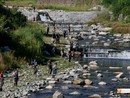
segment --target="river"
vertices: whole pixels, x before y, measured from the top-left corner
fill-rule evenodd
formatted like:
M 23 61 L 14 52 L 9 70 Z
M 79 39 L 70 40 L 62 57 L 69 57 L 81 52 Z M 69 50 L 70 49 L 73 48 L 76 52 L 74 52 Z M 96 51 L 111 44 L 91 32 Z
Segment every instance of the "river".
M 55 84 L 54 90 L 53 88 L 52 90 L 45 89 L 38 92 L 32 93 L 31 94 L 29 97 L 30 98 L 52 98 L 52 96 L 56 90 L 58 90 L 62 92 L 65 97 L 66 98 L 87 98 L 88 96 L 97 93 L 95 94 L 99 94 L 104 98 L 110 98 L 110 91 L 114 91 L 112 92 L 116 93 L 117 88 L 129 88 L 130 83 L 129 76 L 130 74 L 128 70 L 127 71 L 127 66 L 129 66 L 130 64 L 130 60 L 126 60 L 106 59 L 86 59 L 86 61 L 81 61 L 81 64 L 85 64 L 89 62 L 89 61 L 96 60 L 98 64 L 100 67 L 98 71 L 99 72 L 91 71 L 91 75 L 88 78 L 92 80 L 93 82 L 93 87 L 87 88 L 81 86 L 77 86 L 72 84 L 65 84 L 58 82 L 60 83 Z M 118 79 L 115 81 L 111 79 L 114 79 L 115 73 L 113 72 L 122 72 L 125 74 L 122 76 L 128 78 L 128 80 L 123 79 Z M 101 81 L 105 81 L 107 84 L 108 85 L 100 86 L 97 84 Z M 76 91 L 80 92 L 81 95 L 74 95 L 68 94 L 74 91 Z M 125 94 L 121 94 L 122 98 L 128 98 L 129 95 Z M 97 73 L 102 73 L 103 77 L 97 77 Z M 65 90 L 61 88 L 64 86 L 65 86 L 69 87 L 70 88 Z M 119 67 L 119 69 L 112 69 L 109 67 Z

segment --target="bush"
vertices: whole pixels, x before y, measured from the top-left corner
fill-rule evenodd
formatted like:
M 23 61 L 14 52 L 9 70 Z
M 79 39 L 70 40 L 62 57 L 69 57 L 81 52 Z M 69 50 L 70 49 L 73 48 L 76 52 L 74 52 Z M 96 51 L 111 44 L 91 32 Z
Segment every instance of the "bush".
M 38 27 L 40 26 L 34 26 L 37 24 L 31 24 L 29 23 L 27 27 L 23 28 L 20 28 L 13 33 L 12 32 L 12 37 L 14 41 L 15 42 L 13 46 L 14 46 L 17 52 L 17 54 L 27 58 L 34 59 L 36 56 L 41 54 L 41 51 L 44 46 L 43 36 L 44 32 L 43 34 L 44 31 L 40 28 Z M 20 47 L 17 47 L 18 46 Z
M 110 20 L 110 13 L 109 12 L 105 10 L 106 11 L 102 11 L 104 12 L 98 14 L 98 17 L 103 19 Z
M 1 67 L 0 65 L 0 70 L 7 70 L 12 68 L 16 68 L 20 67 L 21 63 L 25 63 L 26 62 L 22 60 L 24 59 L 20 58 L 20 59 L 15 57 L 14 54 L 14 52 L 7 52 L 0 54 L 0 63 Z

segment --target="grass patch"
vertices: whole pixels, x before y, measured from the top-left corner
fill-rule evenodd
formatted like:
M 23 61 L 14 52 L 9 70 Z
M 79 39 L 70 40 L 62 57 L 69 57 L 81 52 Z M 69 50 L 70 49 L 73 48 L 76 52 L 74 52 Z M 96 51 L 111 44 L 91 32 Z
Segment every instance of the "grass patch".
M 30 5 L 35 5 L 36 4 L 36 0 L 9 0 L 4 2 L 6 3 L 4 4 L 12 6 L 17 6 L 26 7 Z
M 73 2 L 77 4 L 72 5 L 65 5 L 67 4 L 62 5 L 58 4 L 57 0 L 54 4 L 50 3 L 46 3 L 48 2 L 50 1 L 48 1 L 45 3 L 37 3 L 37 0 L 7 0 L 9 1 L 5 1 L 5 5 L 15 6 L 28 7 L 32 6 L 30 7 L 34 6 L 38 9 L 46 9 L 59 10 L 74 11 L 85 11 L 91 8 L 92 6 L 93 8 L 93 4 L 91 0 L 85 1 L 87 2 L 83 2 L 81 1 L 80 3 L 80 1 L 77 3 L 76 2 L 78 1 L 75 1 Z M 99 4 L 99 2 L 96 3 Z
M 89 9 L 90 8 L 92 7 L 90 6 L 84 5 L 70 6 L 59 5 L 53 4 L 38 4 L 35 6 L 39 9 L 46 9 L 59 10 L 72 11 L 85 11 Z

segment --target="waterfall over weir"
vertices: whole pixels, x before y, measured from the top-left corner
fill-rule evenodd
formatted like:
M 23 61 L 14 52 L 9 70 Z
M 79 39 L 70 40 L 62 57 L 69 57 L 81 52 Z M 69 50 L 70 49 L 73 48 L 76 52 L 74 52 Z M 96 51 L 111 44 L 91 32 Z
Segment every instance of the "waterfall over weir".
M 130 59 L 130 50 L 125 50 L 121 51 L 113 49 L 110 49 L 106 48 L 108 49 L 94 48 L 87 48 L 84 50 L 84 54 L 83 58 L 96 58 L 111 59 Z

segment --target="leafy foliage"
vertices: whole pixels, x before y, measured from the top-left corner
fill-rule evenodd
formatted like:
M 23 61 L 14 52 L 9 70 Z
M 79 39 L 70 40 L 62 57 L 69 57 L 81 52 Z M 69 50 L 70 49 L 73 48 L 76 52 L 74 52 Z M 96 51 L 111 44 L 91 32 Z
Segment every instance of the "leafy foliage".
M 25 28 L 20 28 L 15 31 L 12 35 L 13 41 L 16 43 L 14 44 L 15 50 L 16 48 L 19 54 L 30 58 L 30 59 L 34 58 L 42 53 L 41 52 L 41 51 L 44 45 L 43 38 L 43 31 L 37 27 L 33 28 L 31 27 L 33 26 L 28 26 Z M 22 50 L 23 51 L 18 51 L 18 50 Z M 17 47 L 18 46 L 20 47 Z
M 123 14 L 124 17 L 128 15 L 130 15 L 130 10 L 129 12 L 130 8 L 130 0 L 102 0 L 102 4 L 106 5 L 105 6 L 110 8 L 113 12 L 115 17 L 117 17 L 121 14 Z
M 17 58 L 21 58 L 20 57 L 27 59 L 25 60 L 30 60 L 36 58 L 36 56 L 42 55 L 41 54 L 42 48 L 44 47 L 43 36 L 43 26 L 42 28 L 39 24 L 27 21 L 25 16 L 19 12 L 15 9 L 10 9 L 6 8 L 1 5 L 0 6 L 0 48 L 5 46 L 9 46 L 7 47 L 11 48 L 11 52 L 6 52 L 1 54 L 0 57 L 0 64 L 1 68 L 0 69 L 10 69 L 8 68 L 16 67 L 20 62 L 21 61 Z

